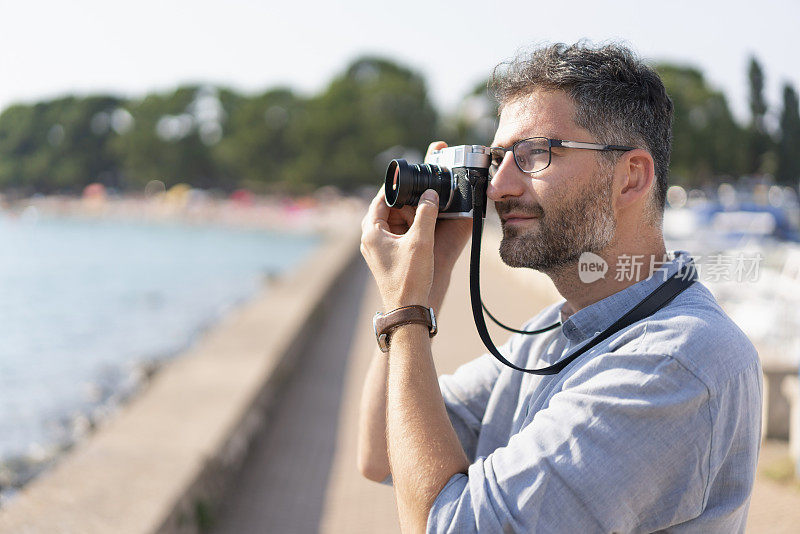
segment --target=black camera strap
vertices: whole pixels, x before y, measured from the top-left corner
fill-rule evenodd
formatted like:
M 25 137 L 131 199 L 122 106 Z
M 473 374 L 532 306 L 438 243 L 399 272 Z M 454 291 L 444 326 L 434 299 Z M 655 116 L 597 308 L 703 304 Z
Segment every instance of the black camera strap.
M 474 320 L 480 337 L 491 354 L 503 364 L 518 371 L 539 375 L 548 375 L 557 374 L 578 357 L 621 330 L 651 315 L 668 304 L 679 294 L 694 283 L 697 278 L 696 268 L 691 261 L 681 266 L 679 270 L 610 326 L 589 340 L 574 351 L 553 365 L 538 369 L 527 369 L 519 367 L 506 359 L 495 346 L 488 332 L 482 311 L 486 309 L 482 302 L 480 294 L 480 254 L 483 224 L 486 207 L 486 198 L 487 178 L 470 172 L 470 181 L 473 185 L 473 226 L 470 265 L 470 295 Z M 560 326 L 560 322 L 542 329 L 530 331 L 509 330 L 527 334 L 541 333 Z M 508 329 L 490 315 L 495 322 Z

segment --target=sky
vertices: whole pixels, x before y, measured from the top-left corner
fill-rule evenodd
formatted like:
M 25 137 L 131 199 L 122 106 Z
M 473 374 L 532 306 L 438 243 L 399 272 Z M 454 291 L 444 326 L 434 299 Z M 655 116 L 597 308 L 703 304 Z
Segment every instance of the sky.
M 725 93 L 736 117 L 742 121 L 748 118 L 747 65 L 752 54 L 759 58 L 766 75 L 765 93 L 774 119 L 780 107 L 783 84 L 788 82 L 800 91 L 800 60 L 795 49 L 800 28 L 800 0 L 752 1 L 666 1 L 558 0 L 546 2 L 508 0 L 501 2 L 477 1 L 443 2 L 416 0 L 383 3 L 372 0 L 325 1 L 163 0 L 108 0 L 40 1 L 0 0 L 0 110 L 15 102 L 28 102 L 69 94 L 111 93 L 134 98 L 150 91 L 168 91 L 184 83 L 217 83 L 252 94 L 281 84 L 308 95 L 320 90 L 355 58 L 365 54 L 386 56 L 424 74 L 434 101 L 445 111 L 453 109 L 462 97 L 487 76 L 496 64 L 513 56 L 518 50 L 538 44 L 588 39 L 593 42 L 622 42 L 650 61 L 668 61 L 699 67 L 713 86 Z

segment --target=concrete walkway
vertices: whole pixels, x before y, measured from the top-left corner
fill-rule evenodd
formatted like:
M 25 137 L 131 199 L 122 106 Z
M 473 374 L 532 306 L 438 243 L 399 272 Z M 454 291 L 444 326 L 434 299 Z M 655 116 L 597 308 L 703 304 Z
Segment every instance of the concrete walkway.
M 365 267 L 361 266 L 343 283 L 337 296 L 340 313 L 328 318 L 318 332 L 308 333 L 318 340 L 301 365 L 300 371 L 287 385 L 265 431 L 256 442 L 235 489 L 214 521 L 215 534 L 274 532 L 370 533 L 399 531 L 392 489 L 363 479 L 357 472 L 355 456 L 357 421 L 361 387 L 376 344 L 370 327 L 372 316 L 379 307 L 378 296 Z M 488 238 L 485 248 L 482 278 L 486 304 L 493 313 L 509 325 L 517 325 L 559 297 L 547 279 L 535 273 L 523 273 L 507 268 L 496 259 L 497 243 Z M 452 287 L 439 318 L 440 332 L 433 344 L 438 373 L 448 373 L 484 351 L 472 321 L 467 284 L 467 262 L 465 253 L 454 271 Z M 800 492 L 766 479 L 760 475 L 754 492 L 747 532 L 800 532 Z M 498 345 L 508 337 L 498 327 L 490 327 L 493 338 Z

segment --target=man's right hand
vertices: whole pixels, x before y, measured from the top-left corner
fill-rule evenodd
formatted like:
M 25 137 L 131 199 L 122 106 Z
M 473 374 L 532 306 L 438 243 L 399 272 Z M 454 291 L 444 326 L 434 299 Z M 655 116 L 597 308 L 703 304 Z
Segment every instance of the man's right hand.
M 358 458 L 359 469 L 364 476 L 375 481 L 383 481 L 390 472 L 386 438 L 386 406 L 388 362 L 387 356 L 375 348 L 377 357 L 372 360 L 364 385 L 359 418 Z M 452 270 L 470 236 L 472 223 L 471 219 L 437 219 L 434 227 L 433 274 L 428 303 L 438 315 L 449 285 Z M 400 209 L 389 208 L 386 223 L 390 232 L 397 235 L 406 234 L 414 220 L 416 208 L 412 206 L 405 206 Z M 433 142 L 429 147 L 426 160 L 432 151 L 446 147 L 446 142 Z M 375 198 L 384 196 L 381 190 Z
M 434 271 L 430 303 L 437 314 L 440 310 L 450 281 L 450 276 L 455 263 L 463 250 L 471 235 L 472 219 L 437 219 L 434 233 Z M 388 218 L 388 222 L 391 232 L 397 234 L 404 234 L 410 227 L 414 219 L 416 206 L 405 206 L 399 209 L 391 208 Z M 447 147 L 446 143 L 442 141 L 430 143 L 426 156 L 426 163 L 432 151 Z

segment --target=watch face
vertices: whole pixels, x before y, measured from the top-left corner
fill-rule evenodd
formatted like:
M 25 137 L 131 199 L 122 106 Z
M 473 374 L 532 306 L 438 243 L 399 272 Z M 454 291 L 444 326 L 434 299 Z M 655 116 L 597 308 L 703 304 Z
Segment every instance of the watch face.
M 377 336 L 377 340 L 379 348 L 382 352 L 388 352 L 389 350 L 388 342 L 388 338 L 387 334 L 379 334 L 381 335 Z
M 377 325 L 377 321 L 381 314 L 380 312 L 376 312 L 376 313 L 373 318 L 373 329 L 376 336 L 377 338 L 378 334 Z
M 379 312 L 377 312 L 373 318 L 373 331 L 374 331 L 379 349 L 383 352 L 388 352 L 387 334 L 380 334 L 378 331 L 377 320 L 383 315 Z
M 431 337 L 435 336 L 438 331 L 437 323 L 436 320 L 433 308 L 429 307 L 428 309 L 430 313 L 430 337 Z

